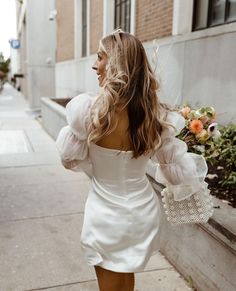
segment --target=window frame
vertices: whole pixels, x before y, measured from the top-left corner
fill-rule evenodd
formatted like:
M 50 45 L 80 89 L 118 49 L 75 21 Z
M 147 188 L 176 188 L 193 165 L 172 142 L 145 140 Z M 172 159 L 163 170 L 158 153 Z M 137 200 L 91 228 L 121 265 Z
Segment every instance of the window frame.
M 207 19 L 206 26 L 200 28 L 196 28 L 196 22 L 197 4 L 199 3 L 198 0 L 194 0 L 193 9 L 193 16 L 192 27 L 192 31 L 197 31 L 206 29 L 218 26 L 220 26 L 231 23 L 236 22 L 236 16 L 235 14 L 235 19 L 232 20 L 228 19 L 229 15 L 229 10 L 230 0 L 225 0 L 224 15 L 224 19 L 223 23 L 218 23 L 212 24 L 212 18 L 211 18 L 213 6 L 213 0 L 209 0 L 208 4 Z
M 82 24 L 81 27 L 81 55 L 82 57 L 86 57 L 87 55 L 87 42 L 88 34 L 87 36 L 88 28 L 88 20 L 87 16 L 88 8 L 88 4 L 86 0 L 82 0 L 81 7 L 82 5 L 82 11 L 81 20 Z

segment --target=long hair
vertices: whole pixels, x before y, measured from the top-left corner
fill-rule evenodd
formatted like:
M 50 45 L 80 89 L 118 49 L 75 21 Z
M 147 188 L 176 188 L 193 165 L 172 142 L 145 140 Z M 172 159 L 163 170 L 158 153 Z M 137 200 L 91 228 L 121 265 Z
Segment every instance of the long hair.
M 100 140 L 103 136 L 109 135 L 116 127 L 118 122 L 115 118 L 115 114 L 118 107 L 127 108 L 129 123 L 128 131 L 133 150 L 133 157 L 136 158 L 141 155 L 151 153 L 160 146 L 161 142 L 160 135 L 163 127 L 168 126 L 161 117 L 162 107 L 160 103 L 156 92 L 159 87 L 159 85 L 148 61 L 145 50 L 141 42 L 134 36 L 120 30 L 118 30 L 100 40 L 100 47 L 107 56 L 106 79 L 105 83 L 99 96 L 91 108 L 92 115 L 90 132 L 88 140 L 95 143 Z

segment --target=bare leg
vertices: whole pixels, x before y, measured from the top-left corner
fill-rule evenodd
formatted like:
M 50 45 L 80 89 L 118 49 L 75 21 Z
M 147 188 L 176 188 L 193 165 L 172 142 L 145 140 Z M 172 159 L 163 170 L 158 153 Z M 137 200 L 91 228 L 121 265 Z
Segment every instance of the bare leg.
M 98 280 L 98 283 L 100 291 L 134 291 L 134 285 L 135 281 L 134 277 L 134 273 L 123 273 L 115 272 L 108 270 L 102 268 L 98 266 L 95 266 L 95 269 Z

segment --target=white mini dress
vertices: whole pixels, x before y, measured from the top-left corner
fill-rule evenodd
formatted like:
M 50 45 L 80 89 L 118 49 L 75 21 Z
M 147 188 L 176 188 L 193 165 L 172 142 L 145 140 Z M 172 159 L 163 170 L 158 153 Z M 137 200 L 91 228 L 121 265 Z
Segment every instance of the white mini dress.
M 180 160 L 175 170 L 173 165 L 177 163 L 178 155 L 172 154 L 165 166 L 165 171 L 161 170 L 157 163 L 150 162 L 150 157 L 143 155 L 135 159 L 132 151 L 123 151 L 104 148 L 92 143 L 88 146 L 87 139 L 91 105 L 95 100 L 93 96 L 88 94 L 83 94 L 71 99 L 66 108 L 68 125 L 61 130 L 56 142 L 63 163 L 72 161 L 71 170 L 78 171 L 85 161 L 89 161 L 91 165 L 91 186 L 85 206 L 83 226 L 81 236 L 81 244 L 88 264 L 100 266 L 106 269 L 118 272 L 135 272 L 143 270 L 151 255 L 158 251 L 159 244 L 160 204 L 157 196 L 146 175 L 149 170 L 156 179 L 164 184 L 170 183 L 166 174 L 166 168 L 170 165 L 171 180 L 178 183 L 178 187 L 182 184 L 184 189 L 183 179 L 186 168 L 186 160 L 188 164 L 188 169 L 194 174 L 194 162 L 191 156 L 183 157 L 187 154 L 185 143 L 181 144 L 177 143 L 177 147 L 183 148 L 181 155 L 184 160 L 183 166 Z M 168 120 L 174 119 L 177 132 L 184 126 L 182 117 L 176 113 Z M 168 133 L 163 131 L 163 138 L 174 138 L 170 143 L 176 145 L 172 127 Z M 156 153 L 155 159 L 165 156 L 163 148 L 160 157 Z M 178 189 L 178 198 L 183 199 L 188 193 L 181 196 Z M 177 149 L 175 145 L 172 151 Z M 155 171 L 153 175 L 153 167 L 155 167 Z

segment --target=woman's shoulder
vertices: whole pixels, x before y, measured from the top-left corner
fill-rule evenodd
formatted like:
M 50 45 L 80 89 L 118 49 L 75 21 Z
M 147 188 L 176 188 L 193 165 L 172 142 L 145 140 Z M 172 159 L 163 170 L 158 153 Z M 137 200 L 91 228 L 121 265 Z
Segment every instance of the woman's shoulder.
M 92 93 L 82 93 L 72 98 L 70 102 L 66 105 L 66 113 L 67 121 L 71 128 L 78 130 L 78 129 L 85 128 L 87 121 L 90 115 L 90 110 L 93 103 L 96 99 L 96 95 Z
M 67 114 L 74 114 L 72 113 L 78 110 L 83 111 L 87 109 L 96 98 L 96 96 L 94 93 L 90 93 L 91 92 L 87 93 L 83 93 L 76 96 L 71 99 L 70 102 L 67 103 L 66 108 Z

